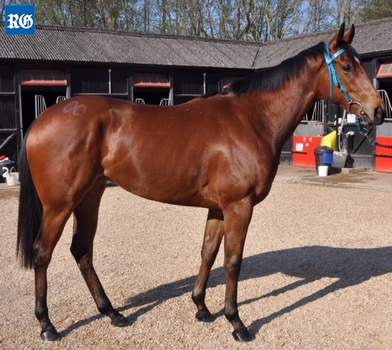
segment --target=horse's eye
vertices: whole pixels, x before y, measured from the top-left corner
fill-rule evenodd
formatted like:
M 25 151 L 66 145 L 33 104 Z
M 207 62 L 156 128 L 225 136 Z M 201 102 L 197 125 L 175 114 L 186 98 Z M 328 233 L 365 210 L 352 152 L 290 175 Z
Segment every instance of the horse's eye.
M 343 65 L 343 67 L 342 67 L 344 71 L 348 73 L 352 72 L 353 68 L 350 64 L 346 64 L 348 65 Z

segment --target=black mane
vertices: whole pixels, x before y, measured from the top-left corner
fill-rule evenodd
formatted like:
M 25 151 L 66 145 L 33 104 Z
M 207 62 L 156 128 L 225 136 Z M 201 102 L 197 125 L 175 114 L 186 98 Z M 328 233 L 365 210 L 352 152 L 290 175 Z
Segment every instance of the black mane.
M 229 91 L 237 95 L 249 94 L 249 93 L 261 91 L 278 91 L 286 81 L 298 77 L 298 76 L 306 65 L 308 59 L 313 59 L 318 57 L 323 54 L 324 46 L 322 42 L 301 52 L 295 56 L 284 61 L 278 65 L 261 71 L 257 71 L 245 77 L 235 81 L 232 83 Z

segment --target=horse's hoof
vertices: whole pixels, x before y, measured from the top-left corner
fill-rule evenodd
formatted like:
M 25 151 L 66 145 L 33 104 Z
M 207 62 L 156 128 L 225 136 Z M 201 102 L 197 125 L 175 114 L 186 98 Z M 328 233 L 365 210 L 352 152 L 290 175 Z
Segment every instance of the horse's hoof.
M 195 316 L 198 321 L 205 322 L 210 322 L 214 321 L 214 317 L 212 315 L 207 309 L 205 309 L 197 311 Z
M 113 326 L 118 327 L 124 327 L 128 325 L 129 323 L 127 319 L 123 315 L 119 314 L 112 318 L 111 322 Z
M 254 338 L 249 332 L 246 328 L 241 328 L 240 330 L 236 331 L 236 330 L 232 332 L 233 337 L 236 341 L 241 342 L 249 342 L 253 340 Z
M 46 330 L 41 332 L 40 336 L 43 341 L 47 341 L 50 342 L 58 340 L 60 337 L 58 333 L 55 329 L 49 329 L 51 330 Z

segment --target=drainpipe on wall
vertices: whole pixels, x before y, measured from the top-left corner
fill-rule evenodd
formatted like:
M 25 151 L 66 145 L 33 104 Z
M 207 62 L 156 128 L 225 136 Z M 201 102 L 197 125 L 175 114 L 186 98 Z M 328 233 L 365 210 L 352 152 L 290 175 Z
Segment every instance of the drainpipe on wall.
M 169 99 L 169 105 L 174 105 L 174 95 L 173 76 L 170 76 L 169 80 L 170 82 Z
M 111 69 L 108 69 L 108 82 L 109 94 L 112 94 L 111 77 Z

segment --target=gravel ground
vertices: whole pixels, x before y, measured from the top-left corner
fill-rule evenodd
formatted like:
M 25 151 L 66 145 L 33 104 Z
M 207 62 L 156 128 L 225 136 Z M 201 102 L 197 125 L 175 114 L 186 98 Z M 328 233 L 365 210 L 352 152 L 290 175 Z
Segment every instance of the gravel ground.
M 195 308 L 190 299 L 190 293 L 199 265 L 199 257 L 206 210 L 165 205 L 137 198 L 116 187 L 108 188 L 104 195 L 95 245 L 95 265 L 107 293 L 115 306 L 120 308 L 130 321 L 130 326 L 122 329 L 111 327 L 109 319 L 100 317 L 69 251 L 71 236 L 71 224 L 67 227 L 55 251 L 49 270 L 49 309 L 52 320 L 63 336 L 62 340 L 53 344 L 43 344 L 39 337 L 39 326 L 34 316 L 33 272 L 20 269 L 15 262 L 17 195 L 0 193 L 0 349 L 292 349 L 390 349 L 392 345 L 392 307 L 391 303 L 392 285 L 392 193 L 359 189 L 343 189 L 292 184 L 277 180 L 269 197 L 256 208 L 247 239 L 239 292 L 240 314 L 257 338 L 252 343 L 238 344 L 232 339 L 231 328 L 222 315 L 224 292 L 224 273 L 221 267 L 223 258 L 220 252 L 211 277 L 210 287 L 207 292 L 207 303 L 217 318 L 212 324 L 201 324 L 194 319 Z

